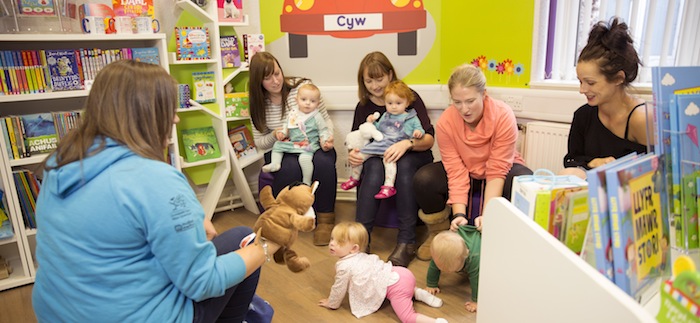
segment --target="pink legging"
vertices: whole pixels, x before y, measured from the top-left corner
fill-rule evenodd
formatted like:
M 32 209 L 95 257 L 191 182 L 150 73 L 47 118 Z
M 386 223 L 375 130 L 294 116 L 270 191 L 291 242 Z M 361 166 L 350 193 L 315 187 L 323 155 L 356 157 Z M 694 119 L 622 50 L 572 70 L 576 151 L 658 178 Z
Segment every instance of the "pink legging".
M 417 318 L 418 313 L 414 310 L 413 303 L 414 290 L 416 285 L 416 281 L 415 277 L 411 271 L 404 267 L 397 266 L 393 266 L 393 271 L 399 274 L 399 280 L 395 284 L 388 286 L 386 297 L 390 300 L 392 308 L 399 318 L 404 323 L 415 323 Z

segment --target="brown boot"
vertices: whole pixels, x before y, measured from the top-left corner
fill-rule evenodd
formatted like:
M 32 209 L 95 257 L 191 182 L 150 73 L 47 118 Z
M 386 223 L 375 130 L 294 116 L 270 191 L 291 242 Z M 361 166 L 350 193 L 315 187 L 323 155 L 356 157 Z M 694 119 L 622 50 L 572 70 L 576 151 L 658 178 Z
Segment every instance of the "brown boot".
M 431 259 L 430 246 L 433 239 L 437 234 L 450 228 L 449 213 L 450 215 L 450 208 L 446 207 L 445 209 L 439 212 L 429 214 L 425 214 L 421 209 L 418 213 L 420 219 L 426 224 L 429 234 L 425 241 L 418 249 L 416 253 L 416 257 L 421 260 L 427 261 Z
M 317 213 L 317 226 L 314 231 L 313 240 L 313 244 L 317 246 L 325 246 L 329 244 L 331 236 L 331 232 L 334 226 L 335 222 L 335 212 L 330 212 L 328 213 Z
M 392 265 L 397 266 L 405 267 L 407 268 L 410 262 L 415 258 L 416 248 L 415 244 L 398 243 L 394 250 L 387 260 L 392 262 Z

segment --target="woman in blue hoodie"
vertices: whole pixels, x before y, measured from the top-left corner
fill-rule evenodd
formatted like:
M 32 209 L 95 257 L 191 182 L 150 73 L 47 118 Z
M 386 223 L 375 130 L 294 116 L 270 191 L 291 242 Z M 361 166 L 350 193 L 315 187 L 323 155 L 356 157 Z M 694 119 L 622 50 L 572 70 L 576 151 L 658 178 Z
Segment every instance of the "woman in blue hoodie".
M 107 65 L 96 77 L 86 103 L 80 126 L 68 134 L 45 162 L 44 180 L 37 204 L 36 214 L 38 227 L 36 256 L 39 266 L 33 291 L 33 306 L 39 321 L 88 322 L 213 322 L 220 318 L 242 321 L 257 287 L 260 268 L 267 256 L 280 248 L 271 242 L 257 241 L 248 245 L 251 229 L 242 227 L 234 228 L 208 240 L 206 234 L 217 235 L 210 222 L 205 226 L 204 211 L 183 174 L 165 162 L 164 152 L 172 132 L 173 124 L 178 122 L 176 81 L 160 66 L 125 60 Z

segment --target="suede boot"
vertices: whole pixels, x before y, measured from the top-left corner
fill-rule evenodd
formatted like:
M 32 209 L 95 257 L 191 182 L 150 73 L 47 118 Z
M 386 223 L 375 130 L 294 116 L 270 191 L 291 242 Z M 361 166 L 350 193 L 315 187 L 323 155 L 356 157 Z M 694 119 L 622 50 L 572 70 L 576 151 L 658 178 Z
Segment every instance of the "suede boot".
M 313 240 L 313 244 L 316 246 L 325 246 L 329 244 L 331 236 L 331 232 L 334 226 L 335 222 L 335 212 L 330 212 L 328 213 L 317 213 L 317 226 L 314 231 Z
M 439 212 L 429 214 L 425 214 L 422 210 L 418 211 L 419 218 L 426 224 L 429 234 L 425 241 L 418 249 L 416 253 L 416 257 L 421 260 L 427 261 L 431 259 L 430 246 L 433 239 L 437 234 L 450 228 L 449 214 L 451 210 L 448 206 L 445 209 Z

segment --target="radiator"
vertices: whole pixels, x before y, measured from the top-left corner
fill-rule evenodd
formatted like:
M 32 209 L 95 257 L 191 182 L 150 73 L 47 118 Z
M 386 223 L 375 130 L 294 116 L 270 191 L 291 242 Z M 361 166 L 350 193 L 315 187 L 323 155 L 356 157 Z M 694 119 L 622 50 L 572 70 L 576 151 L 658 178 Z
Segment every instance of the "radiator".
M 534 171 L 542 168 L 550 170 L 556 174 L 563 169 L 563 159 L 567 152 L 568 138 L 570 126 L 569 124 L 547 122 L 538 122 L 528 122 L 526 126 L 524 158 L 528 167 Z

